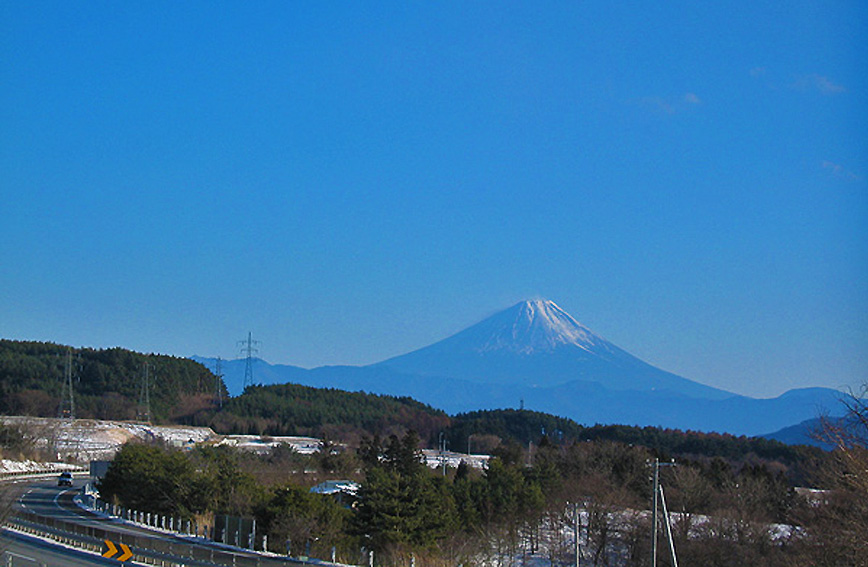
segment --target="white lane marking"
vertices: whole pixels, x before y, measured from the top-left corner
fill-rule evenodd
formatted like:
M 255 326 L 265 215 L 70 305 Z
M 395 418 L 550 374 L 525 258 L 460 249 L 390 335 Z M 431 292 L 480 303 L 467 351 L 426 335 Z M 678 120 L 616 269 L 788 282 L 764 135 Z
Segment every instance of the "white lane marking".
M 58 492 L 56 496 L 54 497 L 53 502 L 56 507 L 62 510 L 63 508 L 59 503 L 58 501 L 61 496 L 67 492 L 69 492 L 72 490 L 65 490 Z
M 35 489 L 31 488 L 20 498 L 19 497 L 19 502 L 22 508 L 27 508 L 27 506 L 25 502 L 24 503 L 25 498 L 29 496 L 33 491 Z

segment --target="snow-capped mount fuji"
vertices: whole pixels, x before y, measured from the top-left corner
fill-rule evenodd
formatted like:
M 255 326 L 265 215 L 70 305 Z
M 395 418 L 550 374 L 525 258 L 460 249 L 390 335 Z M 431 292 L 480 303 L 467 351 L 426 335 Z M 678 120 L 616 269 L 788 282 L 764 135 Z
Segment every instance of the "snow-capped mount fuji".
M 791 391 L 773 399 L 755 399 L 703 385 L 654 367 L 594 333 L 552 302 L 540 299 L 521 302 L 458 333 L 421 349 L 368 366 L 327 366 L 311 369 L 258 362 L 255 379 L 265 384 L 291 382 L 311 386 L 410 397 L 451 413 L 521 406 L 570 418 L 582 423 L 646 425 L 750 435 L 766 434 L 815 417 L 826 410 L 833 414 L 841 393 L 824 387 Z M 223 367 L 231 393 L 240 394 L 245 372 L 244 360 L 226 361 Z M 199 359 L 212 368 L 214 360 Z
M 535 387 L 551 387 L 577 381 L 596 383 L 611 390 L 666 391 L 692 397 L 722 399 L 735 395 L 697 383 L 653 367 L 591 331 L 552 301 L 536 299 L 523 301 L 480 322 L 450 337 L 419 350 L 383 361 L 375 366 L 388 368 L 401 373 L 503 385 L 511 384 Z
M 452 337 L 440 342 L 446 347 L 470 348 L 480 353 L 499 351 L 509 351 L 522 355 L 529 355 L 552 352 L 560 348 L 576 347 L 598 356 L 608 356 L 622 351 L 581 324 L 552 301 L 541 299 L 523 301 L 495 315 Z

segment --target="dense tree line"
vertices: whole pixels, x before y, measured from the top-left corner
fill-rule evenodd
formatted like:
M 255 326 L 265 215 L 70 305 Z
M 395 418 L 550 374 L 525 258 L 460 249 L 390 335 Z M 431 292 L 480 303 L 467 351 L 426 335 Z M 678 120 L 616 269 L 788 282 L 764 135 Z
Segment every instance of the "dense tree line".
M 301 544 L 317 542 L 317 552 L 324 553 L 332 546 L 357 552 L 358 547 L 349 547 L 357 541 L 345 533 L 351 512 L 332 497 L 309 493 L 309 482 L 287 480 L 287 469 L 296 468 L 306 472 L 315 467 L 325 470 L 321 456 L 307 459 L 282 446 L 270 456 L 262 457 L 238 452 L 230 447 L 200 447 L 188 452 L 155 444 L 129 443 L 121 448 L 98 487 L 102 499 L 130 509 L 196 522 L 197 526 L 213 526 L 215 514 L 257 518 L 261 534 L 268 534 L 275 550 L 284 552 L 284 543 L 288 540 Z
M 99 490 L 108 500 L 146 511 L 205 521 L 218 513 L 254 517 L 275 551 L 283 551 L 286 540 L 316 557 L 327 558 L 333 546 L 344 561 L 358 564 L 362 549 L 375 552 L 378 565 L 408 565 L 414 556 L 420 565 L 461 564 L 516 564 L 527 554 L 546 555 L 553 563 L 572 564 L 573 509 L 579 507 L 583 565 L 647 565 L 649 552 L 650 463 L 659 455 L 646 447 L 605 440 L 556 443 L 542 437 L 529 447 L 515 443 L 502 444 L 483 471 L 463 465 L 445 471 L 426 468 L 420 457 L 420 439 L 413 431 L 403 435 L 374 436 L 363 439 L 356 450 L 326 443 L 318 455 L 303 456 L 281 447 L 268 456 L 245 455 L 224 447 L 205 447 L 186 452 L 155 446 L 127 445 L 121 450 Z M 790 565 L 816 555 L 821 537 L 829 537 L 830 519 L 794 491 L 781 468 L 773 463 L 743 464 L 717 457 L 682 461 L 660 473 L 671 511 L 678 512 L 673 527 L 676 545 L 685 564 L 720 565 Z M 362 483 L 354 504 L 309 492 L 309 486 L 323 479 L 335 477 L 335 458 L 341 461 L 339 476 Z M 777 535 L 775 525 L 795 526 Z M 852 502 L 834 500 L 852 512 Z
M 95 350 L 87 348 L 77 349 L 52 343 L 0 340 L 0 413 L 5 414 L 56 417 L 60 407 L 67 361 L 70 360 L 74 386 L 76 416 L 82 418 L 117 419 L 135 419 L 145 365 L 151 383 L 149 393 L 152 419 L 158 421 L 181 420 L 186 416 L 212 404 L 217 387 L 226 388 L 205 367 L 189 359 L 160 355 L 146 355 L 119 348 Z
M 583 564 L 649 565 L 650 461 L 677 459 L 661 475 L 670 509 L 676 512 L 673 533 L 682 563 L 709 565 L 865 565 L 868 511 L 868 419 L 863 392 L 849 401 L 849 418 L 827 422 L 823 438 L 832 451 L 788 446 L 774 441 L 717 434 L 612 425 L 583 426 L 570 419 L 524 410 L 480 411 L 450 416 L 411 399 L 291 385 L 255 386 L 217 408 L 213 394 L 218 381 L 207 369 L 190 360 L 111 349 L 72 349 L 56 344 L 0 340 L 0 413 L 56 416 L 68 352 L 73 357 L 78 417 L 133 419 L 144 365 L 152 375 L 151 410 L 157 420 L 209 425 L 221 433 L 310 434 L 324 438 L 319 453 L 302 456 L 281 445 L 265 456 L 246 455 L 224 447 L 203 447 L 187 452 L 151 445 L 127 445 L 120 451 L 100 489 L 105 498 L 125 506 L 207 523 L 217 514 L 255 517 L 276 552 L 288 541 L 317 557 L 327 557 L 332 546 L 346 563 L 360 563 L 360 549 L 376 552 L 379 565 L 408 565 L 412 555 L 423 564 L 513 565 L 525 554 L 545 554 L 552 563 L 572 563 L 569 539 L 578 507 Z M 421 464 L 419 448 L 436 446 L 442 435 L 451 450 L 493 454 L 484 471 L 463 464 L 442 474 Z M 349 478 L 362 484 L 353 506 L 308 491 L 311 485 L 326 478 Z M 8 456 L 28 451 L 25 435 L 13 426 L 0 426 L 0 451 Z M 795 484 L 828 489 L 808 498 L 797 495 Z
M 784 467 L 792 481 L 802 484 L 811 483 L 809 471 L 817 460 L 823 458 L 823 451 L 816 447 L 792 446 L 773 440 L 725 434 L 677 430 L 646 426 L 605 425 L 583 426 L 570 419 L 528 410 L 507 409 L 469 412 L 454 416 L 446 433 L 450 446 L 456 450 L 471 452 L 475 446 L 478 453 L 491 448 L 491 443 L 512 442 L 527 445 L 543 437 L 549 442 L 557 444 L 570 444 L 578 442 L 610 441 L 647 448 L 665 460 L 675 457 L 694 459 L 717 457 L 747 465 L 763 462 L 775 462 Z
M 251 386 L 241 395 L 230 400 L 216 414 L 200 416 L 199 421 L 223 433 L 270 435 L 292 435 L 303 434 L 343 438 L 377 434 L 381 435 L 413 429 L 428 437 L 435 436 L 449 425 L 450 419 L 445 413 L 410 398 L 349 392 L 327 388 L 316 388 L 292 384 Z
M 792 480 L 803 484 L 810 482 L 804 466 L 819 458 L 819 451 L 758 438 L 618 425 L 583 426 L 571 419 L 525 410 L 495 410 L 471 412 L 452 416 L 409 398 L 356 393 L 287 384 L 249 387 L 242 395 L 232 398 L 225 396 L 225 386 L 209 370 L 192 360 L 158 355 L 145 355 L 118 348 L 101 350 L 75 349 L 51 343 L 0 340 L 0 413 L 46 416 L 58 415 L 67 352 L 73 356 L 77 416 L 107 419 L 135 419 L 142 376 L 146 362 L 152 379 L 151 412 L 156 421 L 211 426 L 216 432 L 267 435 L 306 434 L 357 443 L 362 436 L 400 434 L 412 429 L 418 432 L 426 446 L 435 446 L 442 432 L 453 451 L 489 452 L 502 443 L 514 442 L 525 446 L 543 437 L 556 444 L 606 440 L 647 447 L 664 457 L 719 457 L 748 464 L 767 461 L 781 462 Z M 215 406 L 215 387 L 220 388 L 226 401 L 222 408 Z
M 513 443 L 526 446 L 545 438 L 547 443 L 567 445 L 579 442 L 609 441 L 648 448 L 663 459 L 678 458 L 701 459 L 721 458 L 746 466 L 773 461 L 786 471 L 791 481 L 806 484 L 811 481 L 807 470 L 824 454 L 819 448 L 787 445 L 773 440 L 714 433 L 690 432 L 652 427 L 613 425 L 583 426 L 570 419 L 528 410 L 489 410 L 465 413 L 450 417 L 441 411 L 406 397 L 395 397 L 285 384 L 250 387 L 241 395 L 228 401 L 220 412 L 200 416 L 198 424 L 206 424 L 223 433 L 270 435 L 309 434 L 356 442 L 362 436 L 401 434 L 409 430 L 419 432 L 423 446 L 433 447 L 438 445 L 440 433 L 444 435 L 450 449 L 457 452 L 489 453 L 500 445 Z
M 457 414 L 454 418 L 448 433 L 452 446 L 466 447 L 469 436 L 480 434 L 491 434 L 524 444 L 546 436 L 553 441 L 590 441 L 605 440 L 645 446 L 661 453 L 718 456 L 726 458 L 739 458 L 752 453 L 762 458 L 789 461 L 794 461 L 803 457 L 801 450 L 777 441 L 761 438 L 677 430 L 646 426 L 606 425 L 584 426 L 571 419 L 528 410 L 486 410 Z

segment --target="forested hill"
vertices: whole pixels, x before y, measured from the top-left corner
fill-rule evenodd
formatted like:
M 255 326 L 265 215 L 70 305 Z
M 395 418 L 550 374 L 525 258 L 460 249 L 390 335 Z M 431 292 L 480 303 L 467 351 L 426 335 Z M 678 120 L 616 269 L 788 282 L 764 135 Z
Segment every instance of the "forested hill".
M 323 436 L 350 444 L 365 436 L 401 434 L 412 429 L 417 432 L 426 446 L 435 447 L 443 433 L 451 450 L 485 453 L 507 445 L 571 444 L 589 441 L 609 441 L 648 448 L 663 456 L 716 456 L 739 461 L 750 456 L 789 464 L 802 460 L 804 449 L 765 439 L 679 431 L 652 427 L 585 426 L 569 419 L 535 411 L 508 409 L 471 412 L 453 416 L 410 398 L 328 389 L 289 384 L 248 387 L 242 395 L 229 399 L 223 384 L 206 368 L 193 360 L 160 355 L 146 355 L 119 348 L 102 350 L 76 349 L 52 343 L 0 340 L 0 413 L 13 415 L 58 416 L 68 353 L 71 357 L 77 417 L 122 420 L 136 419 L 143 372 L 147 363 L 151 382 L 150 397 L 152 421 L 209 426 L 222 434 L 291 435 Z M 223 406 L 218 407 L 214 389 L 220 384 Z
M 459 452 L 487 453 L 508 447 L 548 444 L 567 446 L 577 443 L 601 441 L 648 448 L 662 458 L 677 457 L 720 457 L 733 461 L 777 461 L 789 467 L 818 452 L 815 448 L 789 446 L 779 442 L 761 438 L 682 431 L 651 427 L 599 425 L 586 426 L 569 419 L 535 411 L 510 409 L 478 411 L 453 416 L 409 398 L 387 396 L 285 384 L 248 387 L 243 394 L 228 401 L 219 412 L 203 412 L 197 416 L 194 424 L 211 426 L 217 432 L 268 435 L 286 435 L 299 434 L 328 437 L 334 440 L 351 441 L 364 436 L 399 434 L 411 430 L 417 431 L 425 446 L 436 447 L 442 433 L 450 449 Z
M 401 434 L 408 430 L 414 430 L 424 439 L 428 439 L 449 427 L 451 420 L 444 412 L 406 397 L 397 397 L 304 386 L 293 384 L 254 386 L 246 388 L 243 394 L 228 401 L 223 408 L 206 423 L 198 422 L 221 432 L 284 435 L 304 434 L 330 437 L 334 439 L 344 439 L 348 436 Z
M 123 420 L 136 419 L 143 381 L 142 376 L 147 372 L 150 384 L 149 395 L 152 420 L 158 422 L 172 421 L 202 410 L 212 404 L 218 387 L 225 393 L 225 387 L 205 366 L 188 359 L 154 354 L 146 355 L 120 348 L 103 349 L 75 348 L 47 342 L 29 342 L 0 339 L 0 413 L 9 414 L 57 417 L 60 407 L 67 361 L 71 362 L 76 417 Z
M 749 457 L 767 460 L 775 460 L 789 465 L 800 461 L 808 454 L 816 455 L 819 449 L 800 446 L 794 446 L 763 438 L 685 431 L 646 426 L 606 425 L 584 426 L 570 419 L 528 410 L 505 409 L 470 412 L 454 416 L 447 437 L 452 448 L 461 451 L 483 451 L 499 441 L 503 441 L 522 444 L 538 443 L 544 438 L 546 443 L 565 444 L 580 442 L 613 441 L 625 445 L 646 447 L 662 457 L 703 456 L 739 460 Z

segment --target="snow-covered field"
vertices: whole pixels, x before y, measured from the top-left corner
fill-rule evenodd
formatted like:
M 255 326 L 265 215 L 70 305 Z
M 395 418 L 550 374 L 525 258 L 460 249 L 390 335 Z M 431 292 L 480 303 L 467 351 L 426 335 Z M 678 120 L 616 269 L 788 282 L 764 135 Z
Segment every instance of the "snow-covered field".
M 319 451 L 321 440 L 317 438 L 310 437 L 288 436 L 261 436 L 239 435 L 222 436 L 218 444 L 236 447 L 243 450 L 261 454 L 266 454 L 279 445 L 288 445 L 296 452 L 300 454 L 312 454 Z
M 186 426 L 159 426 L 133 422 L 82 419 L 73 421 L 65 419 L 6 416 L 0 416 L 0 423 L 18 427 L 31 439 L 35 447 L 49 451 L 53 459 L 59 462 L 86 464 L 92 460 L 110 460 L 123 444 L 133 440 L 148 441 L 160 441 L 174 447 L 189 447 L 202 443 L 231 446 L 243 450 L 262 454 L 266 454 L 279 445 L 287 445 L 300 454 L 313 454 L 319 450 L 321 440 L 313 437 L 285 436 L 217 435 L 211 428 Z M 444 464 L 455 468 L 462 462 L 482 470 L 490 457 L 486 455 L 470 455 L 448 451 L 422 450 L 423 456 L 428 467 L 437 468 Z
M 17 426 L 29 436 L 37 448 L 49 450 L 58 460 L 85 463 L 91 460 L 109 460 L 125 442 L 137 439 L 143 441 L 160 440 L 170 445 L 179 447 L 208 441 L 218 437 L 210 428 L 178 426 L 157 426 L 139 423 L 116 421 L 84 420 L 69 420 L 46 418 L 2 416 L 0 420 L 3 424 Z

